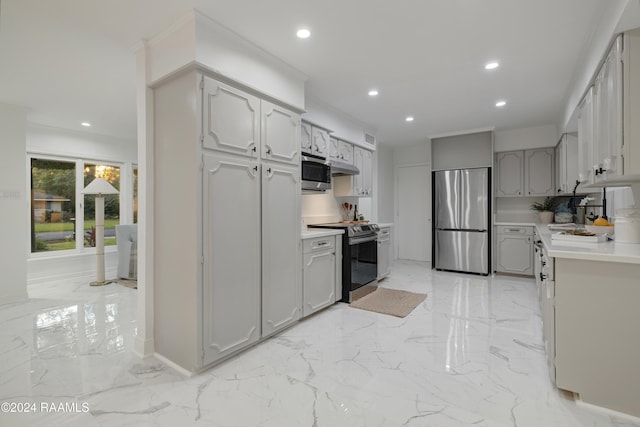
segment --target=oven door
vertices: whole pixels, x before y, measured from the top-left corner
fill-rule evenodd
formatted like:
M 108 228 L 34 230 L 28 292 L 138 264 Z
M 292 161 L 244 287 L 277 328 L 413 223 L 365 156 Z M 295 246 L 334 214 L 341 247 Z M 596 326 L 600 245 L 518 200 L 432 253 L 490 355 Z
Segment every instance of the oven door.
M 331 169 L 324 159 L 320 159 L 309 156 L 302 156 L 301 169 L 302 190 L 313 191 L 324 191 L 331 188 Z
M 350 238 L 349 243 L 351 278 L 351 292 L 366 285 L 377 283 L 377 264 L 378 260 L 377 253 L 378 248 L 376 235 L 373 236 L 360 238 Z

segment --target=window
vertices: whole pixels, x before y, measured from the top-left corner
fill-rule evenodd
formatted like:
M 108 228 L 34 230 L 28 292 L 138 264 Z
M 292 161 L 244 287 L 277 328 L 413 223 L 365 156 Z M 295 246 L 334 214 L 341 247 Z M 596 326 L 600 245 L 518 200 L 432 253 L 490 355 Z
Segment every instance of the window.
M 75 221 L 76 179 L 75 175 L 76 162 L 40 159 L 32 158 L 31 163 L 31 252 L 42 252 L 75 249 Z
M 104 195 L 104 246 L 116 245 L 115 232 L 115 226 L 119 224 L 120 208 L 120 199 L 119 194 Z M 84 168 L 84 188 L 96 178 L 103 178 L 118 190 L 120 190 L 120 167 L 101 164 L 95 164 L 85 163 Z M 84 195 L 84 247 L 95 247 L 95 195 Z
M 87 248 L 95 247 L 95 195 L 84 195 L 80 192 L 96 178 L 103 178 L 120 191 L 122 185 L 126 187 L 124 193 L 104 196 L 104 246 L 116 246 L 115 227 L 123 221 L 130 223 L 132 219 L 137 219 L 137 167 L 133 168 L 134 174 L 128 174 L 122 179 L 121 170 L 130 170 L 131 165 L 122 169 L 122 165 L 68 158 L 59 158 L 43 156 L 30 156 L 31 190 L 30 222 L 31 226 L 31 252 L 44 254 L 59 251 L 74 251 L 79 252 Z M 136 198 L 133 202 L 133 218 L 131 210 L 132 186 L 135 190 Z M 121 219 L 121 207 L 125 210 Z M 120 200 L 129 200 L 123 205 Z

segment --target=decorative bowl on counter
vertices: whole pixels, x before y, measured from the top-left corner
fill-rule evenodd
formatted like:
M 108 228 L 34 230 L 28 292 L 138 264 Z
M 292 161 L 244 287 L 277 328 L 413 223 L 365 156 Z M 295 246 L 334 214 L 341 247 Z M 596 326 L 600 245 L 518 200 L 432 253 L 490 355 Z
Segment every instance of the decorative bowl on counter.
M 605 226 L 589 225 L 585 225 L 586 230 L 593 233 L 599 234 L 603 234 L 614 235 L 615 227 L 613 226 Z

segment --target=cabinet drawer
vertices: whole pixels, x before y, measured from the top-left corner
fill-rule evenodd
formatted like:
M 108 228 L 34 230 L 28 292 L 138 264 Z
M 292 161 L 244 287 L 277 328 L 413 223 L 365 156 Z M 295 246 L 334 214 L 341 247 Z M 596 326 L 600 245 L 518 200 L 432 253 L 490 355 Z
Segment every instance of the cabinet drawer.
M 331 249 L 335 249 L 335 236 L 328 236 L 324 237 L 321 237 L 306 239 L 303 242 L 303 253 L 308 253 L 316 251 Z
M 379 232 L 378 233 L 378 240 L 388 240 L 390 237 L 390 228 L 380 228 Z
M 530 236 L 533 235 L 533 227 L 527 226 L 497 226 L 497 234 L 510 234 Z

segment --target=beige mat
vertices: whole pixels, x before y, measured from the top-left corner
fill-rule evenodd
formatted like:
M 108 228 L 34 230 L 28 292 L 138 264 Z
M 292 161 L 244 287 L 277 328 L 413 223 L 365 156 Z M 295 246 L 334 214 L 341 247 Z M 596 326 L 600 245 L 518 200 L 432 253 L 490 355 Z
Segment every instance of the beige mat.
M 377 290 L 351 303 L 349 307 L 352 307 L 384 314 L 392 315 L 398 317 L 405 317 L 413 311 L 420 303 L 426 299 L 427 295 L 400 290 L 384 288 L 378 288 Z

